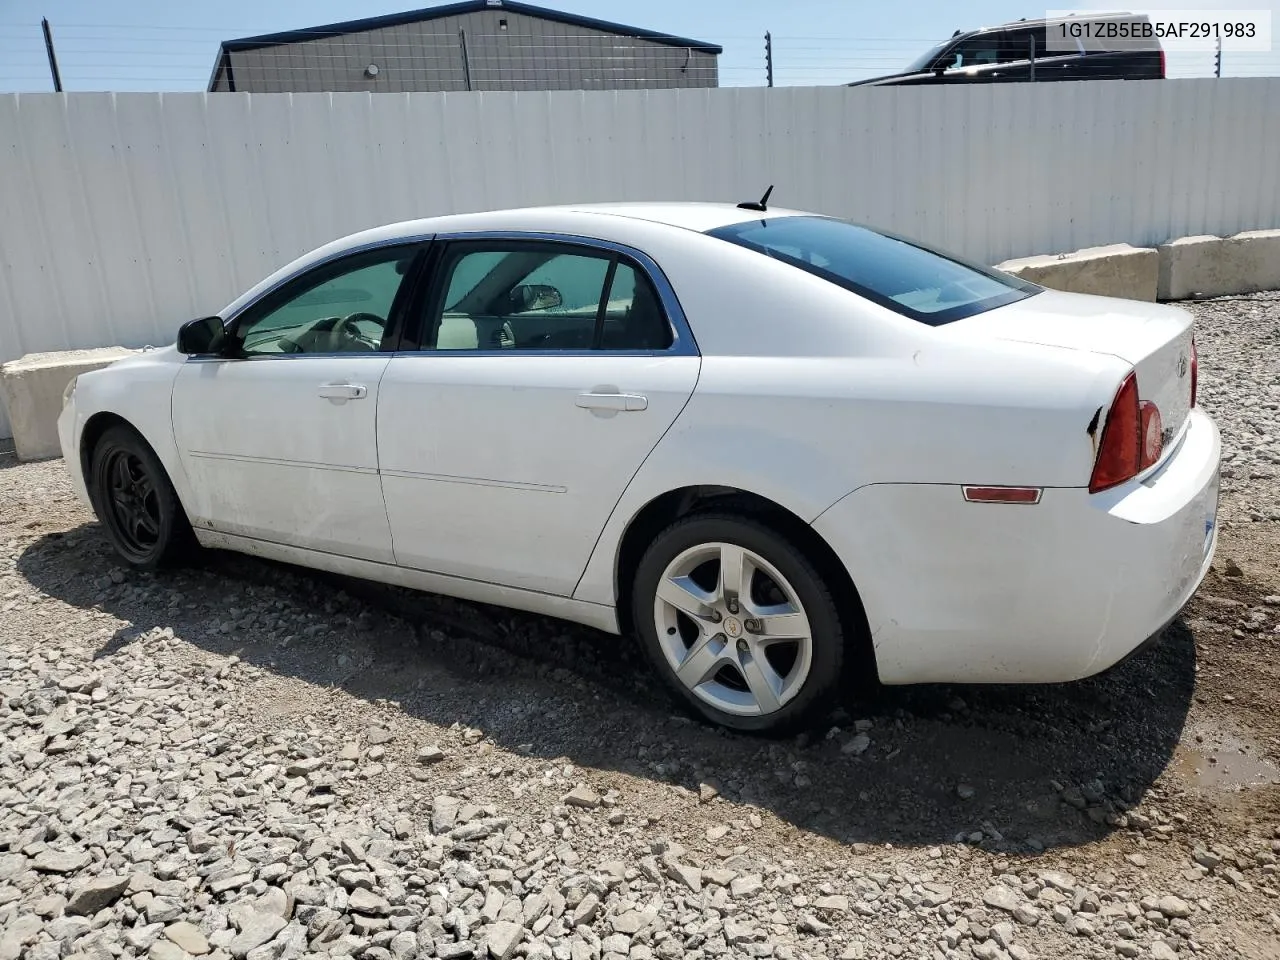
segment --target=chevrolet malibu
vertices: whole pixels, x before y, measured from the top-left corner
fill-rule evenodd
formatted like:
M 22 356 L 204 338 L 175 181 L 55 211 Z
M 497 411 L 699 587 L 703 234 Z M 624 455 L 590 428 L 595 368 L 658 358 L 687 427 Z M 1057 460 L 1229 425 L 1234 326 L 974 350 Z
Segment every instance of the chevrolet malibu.
M 738 730 L 777 733 L 820 718 L 842 688 L 864 676 L 884 682 L 1065 682 L 1106 670 L 1163 629 L 1195 591 L 1214 554 L 1220 445 L 1216 426 L 1196 405 L 1196 360 L 1190 315 L 1177 307 L 1055 292 L 863 225 L 758 204 L 616 204 L 464 214 L 391 225 L 337 240 L 282 268 L 214 315 L 182 325 L 175 347 L 146 351 L 71 383 L 58 427 L 73 481 L 127 564 L 158 568 L 197 544 L 554 616 L 637 638 L 675 697 L 708 720 Z

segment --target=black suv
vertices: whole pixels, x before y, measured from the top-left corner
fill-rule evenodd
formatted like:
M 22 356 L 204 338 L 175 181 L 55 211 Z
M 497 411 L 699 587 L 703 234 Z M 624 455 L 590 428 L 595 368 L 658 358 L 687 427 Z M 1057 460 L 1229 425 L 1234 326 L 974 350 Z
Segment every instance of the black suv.
M 1026 20 L 965 32 L 957 31 L 951 38 L 929 50 L 900 73 L 856 82 L 847 85 L 896 85 L 1114 79 L 1164 79 L 1166 58 L 1157 38 L 1140 36 L 1149 20 L 1145 15 L 1102 14 L 1050 20 Z M 1116 33 L 1125 39 L 1110 39 L 1097 35 L 1109 33 L 1097 27 L 1105 21 L 1116 21 Z

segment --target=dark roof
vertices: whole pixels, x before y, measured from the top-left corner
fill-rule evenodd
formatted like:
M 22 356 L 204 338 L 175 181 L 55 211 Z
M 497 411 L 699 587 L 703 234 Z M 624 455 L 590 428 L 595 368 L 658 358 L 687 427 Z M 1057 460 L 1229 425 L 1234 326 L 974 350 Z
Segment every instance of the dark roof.
M 457 2 L 405 12 L 227 41 L 220 44 L 223 52 L 242 51 L 325 38 L 330 38 L 374 29 L 429 21 L 444 17 L 462 15 L 488 10 L 502 10 L 562 23 L 655 42 L 671 46 L 692 48 L 701 52 L 718 55 L 724 50 L 718 45 L 541 7 L 515 0 L 462 0 Z

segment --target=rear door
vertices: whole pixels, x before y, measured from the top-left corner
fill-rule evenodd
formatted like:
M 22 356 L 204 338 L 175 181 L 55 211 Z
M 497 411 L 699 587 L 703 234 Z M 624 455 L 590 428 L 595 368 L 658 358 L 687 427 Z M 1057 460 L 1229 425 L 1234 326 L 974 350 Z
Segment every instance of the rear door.
M 397 562 L 407 567 L 564 596 L 571 595 L 600 533 L 627 484 L 684 407 L 697 381 L 700 360 L 673 294 L 657 266 L 637 251 L 579 242 L 509 238 L 457 239 L 437 249 L 429 286 L 415 307 L 416 322 L 382 378 L 377 428 L 382 484 Z
M 1071 63 L 1078 59 L 1079 54 L 1075 51 L 1057 50 L 1052 51 L 1047 48 L 1046 25 L 1039 24 L 1009 29 L 1007 33 L 1007 41 L 1012 55 L 1018 59 L 1020 69 L 1025 65 L 1025 71 L 1018 79 L 1040 82 L 1070 79 L 1068 71 Z

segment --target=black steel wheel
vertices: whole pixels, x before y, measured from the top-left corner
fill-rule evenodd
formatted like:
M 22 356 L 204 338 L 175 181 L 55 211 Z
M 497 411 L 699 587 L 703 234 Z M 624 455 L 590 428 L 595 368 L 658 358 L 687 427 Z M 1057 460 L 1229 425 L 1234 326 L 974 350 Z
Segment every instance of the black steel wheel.
M 108 428 L 97 441 L 91 456 L 89 487 L 96 512 L 118 554 L 133 567 L 153 569 L 176 561 L 188 550 L 193 540 L 189 524 L 166 472 L 152 449 L 136 431 L 122 424 Z

